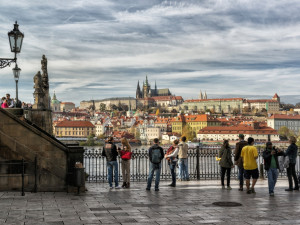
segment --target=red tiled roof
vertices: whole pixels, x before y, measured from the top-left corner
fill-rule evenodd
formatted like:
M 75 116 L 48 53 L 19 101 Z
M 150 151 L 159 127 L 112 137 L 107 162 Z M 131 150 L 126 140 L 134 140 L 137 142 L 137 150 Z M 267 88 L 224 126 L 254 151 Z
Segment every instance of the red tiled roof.
M 225 98 L 221 99 L 221 98 L 219 99 L 199 99 L 185 100 L 185 102 L 198 102 L 213 101 L 241 101 L 244 99 L 242 98 Z
M 95 127 L 91 122 L 87 121 L 63 121 L 59 123 L 55 126 L 58 127 Z
M 59 104 L 71 104 L 76 105 L 72 102 L 62 102 Z
M 277 114 L 273 114 L 273 115 L 268 118 L 271 119 L 276 119 L 291 120 L 300 120 L 300 115 L 291 115 Z
M 274 102 L 275 103 L 279 101 L 267 99 L 261 99 L 251 100 L 247 99 L 245 100 L 244 101 L 244 102 L 249 103 L 259 103 Z
M 276 92 L 274 96 L 272 97 L 274 98 L 279 98 L 279 97 Z

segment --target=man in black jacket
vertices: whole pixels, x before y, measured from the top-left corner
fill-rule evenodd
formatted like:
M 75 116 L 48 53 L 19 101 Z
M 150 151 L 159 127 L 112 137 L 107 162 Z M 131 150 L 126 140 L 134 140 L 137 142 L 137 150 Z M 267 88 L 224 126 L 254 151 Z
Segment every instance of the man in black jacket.
M 241 156 L 241 152 L 244 146 L 248 145 L 248 142 L 244 140 L 244 134 L 239 134 L 239 142 L 236 143 L 236 146 L 234 154 L 234 157 L 235 165 L 239 166 L 238 167 L 238 176 L 240 188 L 237 190 L 242 191 L 243 191 L 244 176 L 244 172 L 243 163 Z
M 159 191 L 159 185 L 161 169 L 161 161 L 164 157 L 164 153 L 163 148 L 162 149 L 159 145 L 159 141 L 156 137 L 154 140 L 154 145 L 149 148 L 149 154 L 150 166 L 149 173 L 146 190 L 150 190 L 153 177 L 155 171 L 156 171 L 155 186 L 155 191 Z
M 109 137 L 108 140 L 108 141 L 105 145 L 102 152 L 102 156 L 104 156 L 106 157 L 108 173 L 108 180 L 110 188 L 111 190 L 113 187 L 112 183 L 113 177 L 113 171 L 114 169 L 115 183 L 115 188 L 118 189 L 120 188 L 118 184 L 118 165 L 117 158 L 118 154 L 116 146 L 113 142 L 113 137 Z
M 278 158 L 279 155 L 284 155 L 284 154 L 281 150 L 276 148 L 275 145 L 273 148 L 271 142 L 267 142 L 266 144 L 266 148 L 263 153 L 263 154 L 265 169 L 267 171 L 268 177 L 269 194 L 270 196 L 274 196 L 274 190 L 278 175 L 278 171 L 279 167 Z

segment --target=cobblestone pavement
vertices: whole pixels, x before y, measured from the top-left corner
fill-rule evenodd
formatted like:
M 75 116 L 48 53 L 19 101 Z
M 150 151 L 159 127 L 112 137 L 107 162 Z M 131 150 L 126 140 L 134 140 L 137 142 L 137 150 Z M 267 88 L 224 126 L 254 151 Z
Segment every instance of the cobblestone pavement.
M 300 224 L 300 191 L 284 192 L 288 180 L 280 180 L 276 186 L 274 198 L 268 195 L 267 180 L 259 180 L 256 189 L 257 194 L 248 194 L 238 191 L 237 181 L 233 180 L 232 190 L 222 190 L 218 181 L 200 181 L 178 182 L 176 188 L 168 187 L 168 182 L 161 182 L 159 192 L 145 190 L 146 183 L 131 183 L 131 189 L 108 189 L 108 184 L 87 184 L 87 192 L 79 196 L 68 193 L 27 193 L 22 197 L 19 192 L 0 192 L 0 224 L 36 224 L 40 225 L 47 224 L 55 225 L 94 224 L 183 224 L 224 224 L 228 225 L 237 224 Z M 214 202 L 235 202 L 243 204 L 238 207 L 222 207 L 213 205 Z

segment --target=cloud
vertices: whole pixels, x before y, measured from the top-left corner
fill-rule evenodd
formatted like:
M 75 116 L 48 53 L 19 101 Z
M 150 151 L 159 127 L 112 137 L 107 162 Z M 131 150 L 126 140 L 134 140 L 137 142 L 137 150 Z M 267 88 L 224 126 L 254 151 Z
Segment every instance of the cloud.
M 43 54 L 47 56 L 51 92 L 56 91 L 58 98 L 67 101 L 73 101 L 77 104 L 82 100 L 97 99 L 120 96 L 134 96 L 138 79 L 141 83 L 147 74 L 152 85 L 155 80 L 160 88 L 170 87 L 173 94 L 196 98 L 200 90 L 207 90 L 208 94 L 244 94 L 260 93 L 272 96 L 275 92 L 286 95 L 298 93 L 300 43 L 300 2 L 293 0 L 274 1 L 217 0 L 198 1 L 194 0 L 166 1 L 151 0 L 147 1 L 94 1 L 88 0 L 40 2 L 36 0 L 30 1 L 0 1 L 1 6 L 0 14 L 0 57 L 12 57 L 7 38 L 7 32 L 12 29 L 13 21 L 18 20 L 21 31 L 25 33 L 25 37 L 22 52 L 18 57 L 19 65 L 22 69 L 20 84 L 20 94 L 29 102 L 32 98 L 32 78 L 40 68 L 40 61 Z M 11 69 L 0 70 L 0 77 L 8 85 L 0 85 L 1 90 L 15 92 Z

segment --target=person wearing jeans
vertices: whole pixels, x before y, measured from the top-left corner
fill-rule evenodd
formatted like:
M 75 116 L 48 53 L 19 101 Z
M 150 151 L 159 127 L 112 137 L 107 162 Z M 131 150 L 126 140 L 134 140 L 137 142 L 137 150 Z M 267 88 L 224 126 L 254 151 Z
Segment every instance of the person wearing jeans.
M 147 182 L 147 188 L 145 189 L 150 190 L 152 181 L 153 179 L 154 173 L 155 171 L 155 191 L 158 191 L 159 190 L 159 186 L 161 170 L 161 163 L 157 164 L 152 163 L 150 162 L 149 174 Z
M 113 142 L 113 137 L 109 137 L 107 142 L 106 142 L 101 155 L 106 157 L 108 173 L 108 179 L 109 185 L 112 190 L 113 186 L 112 183 L 113 177 L 113 171 L 114 169 L 115 181 L 115 188 L 118 189 L 120 188 L 118 184 L 118 165 L 117 158 L 118 154 L 116 146 Z
M 114 175 L 114 179 L 116 189 L 117 188 L 119 187 L 118 180 L 118 162 L 116 161 L 107 161 L 108 177 L 109 186 L 112 188 L 113 187 L 112 183 L 113 179 L 113 173 Z
M 149 191 L 150 191 L 154 173 L 156 170 L 155 187 L 155 191 L 159 191 L 159 187 L 161 168 L 161 161 L 164 157 L 164 153 L 163 148 L 159 146 L 159 140 L 160 139 L 156 138 L 154 140 L 154 145 L 149 148 L 148 153 L 150 162 L 149 171 L 149 175 L 148 177 L 146 190 Z
M 186 137 L 184 135 L 181 139 L 181 141 L 178 146 L 179 147 L 178 158 L 178 165 L 179 167 L 178 178 L 180 181 L 184 180 L 189 181 L 188 164 L 188 145 L 184 142 L 186 141 Z
M 287 169 L 287 173 L 289 184 L 289 188 L 287 189 L 285 189 L 285 191 L 289 191 L 298 190 L 299 192 L 299 187 L 298 180 L 296 174 L 295 168 L 297 155 L 298 155 L 298 148 L 296 144 L 295 144 L 297 140 L 296 139 L 294 136 L 291 136 L 289 140 L 290 144 L 290 145 L 286 151 L 285 154 L 285 156 L 289 157 L 289 166 Z M 294 181 L 294 185 L 295 185 L 293 189 L 293 179 Z
M 273 148 L 271 142 L 267 142 L 266 144 L 266 148 L 263 153 L 264 165 L 266 172 L 267 170 L 268 180 L 269 194 L 270 196 L 274 196 L 274 189 L 277 181 L 278 175 L 279 164 L 278 161 L 278 156 L 285 154 L 281 151 L 282 150 L 276 148 L 275 145 Z

